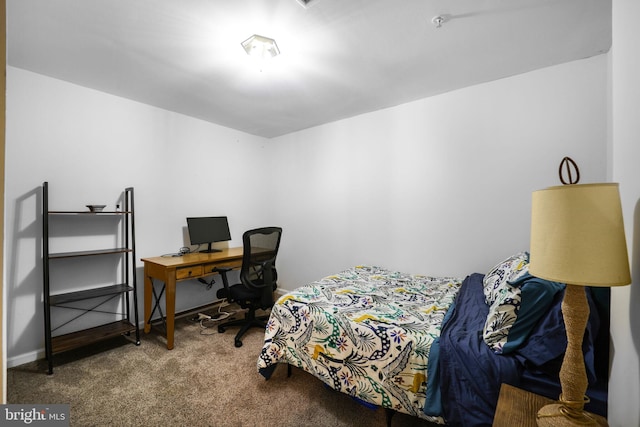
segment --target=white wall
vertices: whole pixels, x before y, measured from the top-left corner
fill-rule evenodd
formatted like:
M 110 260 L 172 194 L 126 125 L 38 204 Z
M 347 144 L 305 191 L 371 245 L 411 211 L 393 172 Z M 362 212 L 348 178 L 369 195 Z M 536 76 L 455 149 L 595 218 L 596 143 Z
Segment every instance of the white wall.
M 113 206 L 125 187 L 133 186 L 135 190 L 137 258 L 176 252 L 188 242 L 183 234 L 187 216 L 210 215 L 229 215 L 233 246 L 240 246 L 242 232 L 272 218 L 271 204 L 261 190 L 268 186 L 269 165 L 261 161 L 270 150 L 264 139 L 15 68 L 9 67 L 7 79 L 6 218 L 6 305 L 8 362 L 10 366 L 41 356 L 44 346 L 42 307 L 41 220 L 41 186 L 44 181 L 50 182 L 50 210 L 84 210 L 88 203 L 104 203 Z M 190 308 L 212 299 L 213 291 L 206 291 L 203 285 L 193 281 L 193 286 L 181 286 L 177 299 L 178 309 Z M 142 273 L 138 274 L 139 295 L 142 296 Z M 261 179 L 245 172 L 256 173 Z
M 640 52 L 637 47 L 637 42 L 640 38 L 640 29 L 637 24 L 640 19 L 640 3 L 635 0 L 617 0 L 613 3 L 613 45 L 611 53 L 612 89 L 613 180 L 619 182 L 629 248 L 633 282 L 631 286 L 614 289 L 612 293 L 612 308 L 611 323 L 613 360 L 610 380 L 609 409 L 609 423 L 613 427 L 640 426 L 640 420 L 640 311 L 640 170 L 637 163 L 640 158 L 640 82 L 637 78 L 640 74 Z
M 502 258 L 528 248 L 531 191 L 553 185 L 560 185 L 557 173 L 559 163 L 564 156 L 570 156 L 581 166 L 582 182 L 602 181 L 606 176 L 607 100 L 607 56 L 599 56 L 453 92 L 277 138 L 276 148 L 279 159 L 277 204 L 284 229 L 281 263 L 285 268 L 283 279 L 287 286 L 303 283 L 360 263 L 369 263 L 415 273 L 462 276 L 474 272 L 484 272 Z
M 8 69 L 6 204 L 6 288 L 9 365 L 14 365 L 41 356 L 43 347 L 38 202 L 40 184 L 47 179 L 51 185 L 51 209 L 69 209 L 104 200 L 110 204 L 126 185 L 136 188 L 138 258 L 176 251 L 183 243 L 182 229 L 187 215 L 229 214 L 235 246 L 244 229 L 273 223 L 285 227 L 279 260 L 280 284 L 285 290 L 359 263 L 371 263 L 408 272 L 462 276 L 475 271 L 483 272 L 500 259 L 528 247 L 531 191 L 558 183 L 557 168 L 562 156 L 569 155 L 580 164 L 584 183 L 604 180 L 607 173 L 607 56 L 598 56 L 450 93 L 288 135 L 269 141 L 13 68 Z M 189 306 L 198 295 L 197 286 L 180 288 L 178 305 Z M 256 184 L 272 189 L 266 197 L 259 196 Z M 247 170 L 258 171 L 260 179 L 245 174 Z

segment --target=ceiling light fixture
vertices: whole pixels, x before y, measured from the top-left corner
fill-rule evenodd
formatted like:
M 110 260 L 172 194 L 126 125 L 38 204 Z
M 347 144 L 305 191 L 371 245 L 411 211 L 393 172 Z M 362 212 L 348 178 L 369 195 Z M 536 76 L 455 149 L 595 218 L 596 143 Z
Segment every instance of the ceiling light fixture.
M 268 59 L 277 56 L 280 52 L 274 39 L 254 34 L 250 37 L 241 43 L 247 54 L 258 59 Z
M 313 4 L 315 4 L 316 0 L 297 0 L 299 4 L 303 6 L 305 9 L 309 7 Z

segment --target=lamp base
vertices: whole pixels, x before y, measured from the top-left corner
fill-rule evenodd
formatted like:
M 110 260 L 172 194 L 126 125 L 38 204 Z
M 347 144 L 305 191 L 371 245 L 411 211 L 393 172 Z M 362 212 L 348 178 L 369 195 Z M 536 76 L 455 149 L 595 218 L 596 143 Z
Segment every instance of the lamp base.
M 537 425 L 540 427 L 561 427 L 569 426 L 573 427 L 578 426 L 609 426 L 606 422 L 602 423 L 601 417 L 596 417 L 589 413 L 583 410 L 570 409 L 570 408 L 561 403 L 554 403 L 545 406 L 540 409 L 537 414 Z

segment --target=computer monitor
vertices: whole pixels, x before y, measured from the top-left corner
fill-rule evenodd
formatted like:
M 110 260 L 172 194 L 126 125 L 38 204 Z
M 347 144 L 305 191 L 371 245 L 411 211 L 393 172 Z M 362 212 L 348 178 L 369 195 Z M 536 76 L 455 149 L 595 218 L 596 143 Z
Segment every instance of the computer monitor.
M 215 242 L 227 241 L 231 240 L 227 217 L 225 215 L 220 217 L 191 217 L 187 218 L 188 229 L 190 240 L 193 245 L 207 244 L 207 249 L 201 250 L 199 252 L 217 252 L 221 250 L 217 249 L 212 249 L 211 245 Z

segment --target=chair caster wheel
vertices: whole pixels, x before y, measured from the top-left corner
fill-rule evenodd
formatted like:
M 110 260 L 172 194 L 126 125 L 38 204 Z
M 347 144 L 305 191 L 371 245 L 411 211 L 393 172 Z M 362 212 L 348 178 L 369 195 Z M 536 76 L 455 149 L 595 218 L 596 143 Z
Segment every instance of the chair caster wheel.
M 236 339 L 234 343 L 235 347 L 238 348 L 242 346 L 243 344 L 240 340 Z
M 220 333 L 224 333 L 226 330 L 226 328 L 222 326 L 218 326 L 218 332 Z

